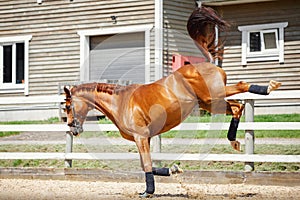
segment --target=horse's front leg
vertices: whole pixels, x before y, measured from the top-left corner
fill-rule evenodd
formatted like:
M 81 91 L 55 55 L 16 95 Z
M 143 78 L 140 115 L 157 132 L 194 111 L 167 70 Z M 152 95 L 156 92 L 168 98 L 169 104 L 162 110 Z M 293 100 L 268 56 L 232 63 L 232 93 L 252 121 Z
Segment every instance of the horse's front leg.
M 155 191 L 155 185 L 154 176 L 152 170 L 152 162 L 150 152 L 150 138 L 145 137 L 141 136 L 136 136 L 135 138 L 135 142 L 139 151 L 139 155 L 140 154 L 142 168 L 145 173 L 146 184 L 146 188 L 145 192 L 141 193 L 140 192 L 140 197 L 143 198 L 147 198 L 152 197 Z
M 248 92 L 256 94 L 267 95 L 272 91 L 278 89 L 281 85 L 281 83 L 273 80 L 271 80 L 268 86 L 264 86 L 251 84 L 241 81 L 235 85 L 225 86 L 226 96 L 226 97 L 231 96 L 235 94 L 246 92 Z

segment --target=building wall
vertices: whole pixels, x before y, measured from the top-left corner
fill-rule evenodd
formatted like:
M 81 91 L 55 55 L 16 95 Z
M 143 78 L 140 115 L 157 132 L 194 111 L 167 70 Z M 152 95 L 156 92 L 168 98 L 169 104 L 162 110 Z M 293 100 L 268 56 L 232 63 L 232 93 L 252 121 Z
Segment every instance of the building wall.
M 226 35 L 226 43 L 223 63 L 222 67 L 226 70 L 228 77 L 228 83 L 235 83 L 240 80 L 244 80 L 252 83 L 265 84 L 271 79 L 277 80 L 283 83 L 281 90 L 300 89 L 300 72 L 299 68 L 300 58 L 300 2 L 288 0 L 286 1 L 278 1 L 261 3 L 226 6 L 218 7 L 217 10 L 222 14 L 224 18 L 232 24 L 231 30 Z M 281 64 L 277 61 L 255 62 L 247 63 L 247 66 L 241 66 L 241 43 L 242 37 L 241 33 L 238 29 L 238 26 L 249 25 L 272 23 L 276 23 L 278 22 L 288 22 L 288 26 L 284 30 L 284 57 L 285 59 L 283 64 Z
M 74 1 L 56 0 L 43 0 L 41 5 L 34 0 L 30 1 L 24 0 L 15 0 L 13 1 L 1 1 L 0 6 L 0 37 L 5 38 L 13 36 L 17 36 L 32 35 L 29 45 L 29 96 L 40 95 L 52 95 L 58 93 L 58 83 L 75 82 L 80 80 L 80 38 L 78 31 L 94 29 L 122 27 L 138 25 L 149 25 L 154 26 L 154 0 L 100 0 L 78 0 Z M 58 105 L 47 104 L 27 106 L 12 105 L 10 110 L 5 107 L 0 107 L 0 121 L 48 119 L 50 117 L 59 116 Z M 7 96 L 24 96 L 24 92 L 18 93 L 7 93 L 1 92 L 0 97 Z M 111 16 L 117 16 L 117 24 L 112 20 Z M 154 46 L 152 39 L 151 48 Z M 155 55 L 152 51 L 150 55 Z M 150 73 L 155 71 L 153 68 Z M 155 33 L 151 32 L 151 36 Z
M 202 55 L 195 45 L 191 38 L 188 35 L 186 27 L 187 21 L 195 7 L 195 2 L 188 0 L 168 0 L 164 1 L 163 8 L 164 9 L 163 16 L 163 32 L 164 36 L 163 41 L 164 45 L 163 54 L 163 59 L 164 65 L 163 70 L 163 75 L 165 76 L 172 72 L 172 55 L 177 54 L 188 56 L 198 56 L 202 57 Z
M 300 2 L 292 0 L 287 0 L 283 1 L 278 1 L 244 4 L 213 7 L 222 15 L 224 19 L 231 23 L 232 26 L 230 30 L 226 35 L 226 42 L 222 68 L 226 71 L 228 78 L 228 84 L 234 84 L 242 80 L 254 84 L 258 84 L 267 85 L 270 79 L 282 82 L 282 85 L 279 90 L 300 90 L 300 71 L 299 67 L 300 63 Z M 248 62 L 246 67 L 241 65 L 241 53 L 242 33 L 238 30 L 238 26 L 274 23 L 278 23 L 279 22 L 288 22 L 288 26 L 284 30 L 284 62 L 282 65 L 277 61 L 255 62 Z M 267 113 L 269 109 L 269 113 L 281 113 L 300 112 L 299 105 L 299 99 L 292 99 L 287 102 L 286 100 L 266 101 L 257 101 L 256 104 L 258 112 L 256 113 Z M 270 108 L 268 107 L 272 104 L 274 107 Z
M 0 3 L 0 37 L 4 37 L 20 35 L 33 35 L 29 45 L 29 95 L 39 95 L 56 94 L 58 89 L 58 82 L 71 82 L 80 80 L 80 38 L 77 32 L 81 30 L 102 28 L 107 27 L 119 27 L 129 25 L 154 24 L 154 0 L 129 0 L 125 1 L 119 0 L 104 0 L 100 1 L 92 0 L 78 0 L 74 1 L 56 0 L 43 0 L 42 4 L 38 4 L 36 1 L 16 0 L 14 1 L 5 1 Z M 116 25 L 110 17 L 114 15 L 118 17 Z M 0 96 L 6 96 L 6 94 L 0 94 Z

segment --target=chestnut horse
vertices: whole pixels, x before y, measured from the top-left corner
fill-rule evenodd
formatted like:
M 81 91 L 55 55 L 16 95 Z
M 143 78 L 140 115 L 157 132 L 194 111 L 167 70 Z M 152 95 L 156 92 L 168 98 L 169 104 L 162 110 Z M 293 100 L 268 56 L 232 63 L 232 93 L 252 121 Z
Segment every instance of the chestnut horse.
M 169 176 L 173 171 L 168 168 L 153 168 L 150 152 L 150 139 L 155 136 L 167 131 L 178 125 L 190 114 L 192 110 L 197 104 L 202 108 L 214 114 L 220 113 L 224 114 L 228 114 L 233 116 L 228 133 L 228 138 L 234 148 L 238 150 L 240 148 L 239 143 L 236 139 L 236 133 L 239 120 L 242 114 L 243 105 L 233 101 L 225 101 L 224 98 L 238 93 L 249 92 L 260 94 L 268 94 L 273 90 L 279 87 L 280 83 L 271 80 L 268 86 L 253 85 L 242 81 L 234 85 L 226 86 L 226 74 L 222 69 L 208 62 L 183 66 L 170 75 L 150 84 L 134 84 L 127 86 L 122 86 L 114 84 L 96 83 L 81 84 L 70 88 L 64 88 L 66 96 L 66 103 L 67 123 L 70 128 L 70 134 L 77 135 L 83 131 L 82 126 L 89 111 L 95 108 L 107 116 L 119 129 L 121 135 L 126 139 L 136 143 L 140 155 L 141 165 L 146 175 L 146 188 L 145 192 L 140 194 L 140 197 L 151 197 L 155 190 L 154 175 Z M 211 14 L 204 10 L 208 16 Z M 207 56 L 211 53 L 207 51 Z

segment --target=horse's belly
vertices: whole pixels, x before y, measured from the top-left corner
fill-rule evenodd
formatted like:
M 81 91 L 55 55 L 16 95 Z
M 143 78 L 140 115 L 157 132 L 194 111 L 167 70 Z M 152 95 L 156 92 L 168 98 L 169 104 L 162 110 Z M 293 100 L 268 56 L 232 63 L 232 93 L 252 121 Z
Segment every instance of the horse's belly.
M 167 131 L 180 124 L 191 112 L 195 106 L 196 105 L 196 101 L 192 100 L 187 102 L 179 101 L 170 101 L 169 104 L 153 104 L 148 112 L 149 122 L 147 125 L 151 137 Z

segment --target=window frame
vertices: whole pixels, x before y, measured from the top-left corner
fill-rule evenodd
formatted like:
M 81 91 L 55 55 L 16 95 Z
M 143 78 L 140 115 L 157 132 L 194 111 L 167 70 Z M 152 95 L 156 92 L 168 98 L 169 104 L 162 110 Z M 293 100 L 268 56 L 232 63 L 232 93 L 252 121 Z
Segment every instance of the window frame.
M 264 61 L 278 60 L 280 64 L 281 63 L 284 63 L 284 28 L 288 26 L 288 22 L 283 22 L 281 23 L 260 24 L 256 25 L 238 26 L 238 30 L 242 32 L 242 65 L 247 65 L 247 62 Z M 260 33 L 261 45 L 261 51 L 255 52 L 250 52 L 250 33 L 254 33 L 252 32 L 258 32 Z M 276 43 L 277 48 L 271 49 L 265 49 L 264 34 L 267 33 L 271 33 L 275 31 Z
M 7 93 L 19 93 L 24 92 L 24 96 L 29 94 L 29 83 L 28 85 L 29 79 L 29 42 L 32 38 L 32 35 L 27 35 L 25 36 L 20 36 L 4 37 L 0 37 L 0 94 Z M 3 83 L 3 46 L 7 46 L 5 45 L 12 45 L 12 66 L 13 64 L 12 72 L 14 75 L 12 79 L 12 83 Z M 15 83 L 16 69 L 16 44 L 19 43 L 24 43 L 24 84 L 19 84 Z
M 266 53 L 268 54 L 277 53 L 278 55 L 279 51 L 279 47 L 278 43 L 279 43 L 278 33 L 278 29 L 266 29 L 268 30 L 254 31 L 249 31 L 248 33 L 247 50 L 247 56 L 256 55 L 264 54 Z M 250 39 L 251 39 L 250 35 L 251 33 L 255 33 L 258 32 L 260 36 L 260 44 L 261 50 L 259 51 L 255 51 L 251 52 L 250 49 L 250 43 L 251 43 Z M 266 49 L 265 46 L 264 34 L 268 34 L 266 33 L 275 33 L 275 38 L 276 48 L 270 49 Z

